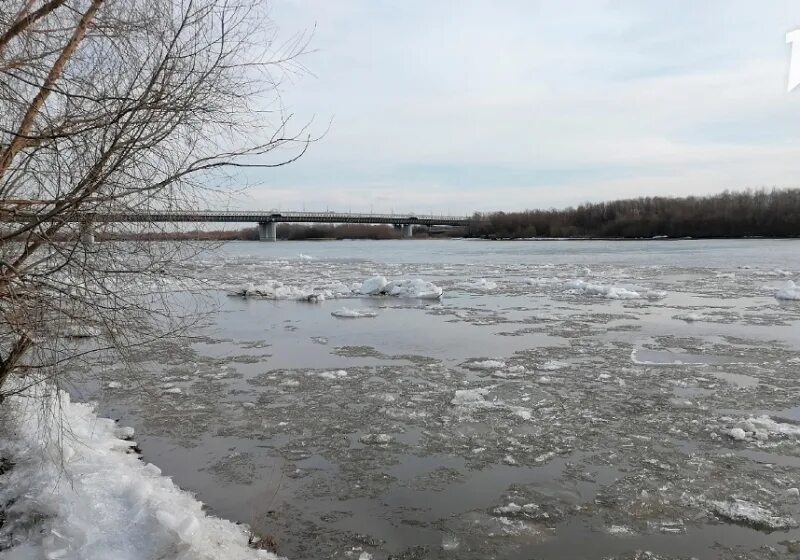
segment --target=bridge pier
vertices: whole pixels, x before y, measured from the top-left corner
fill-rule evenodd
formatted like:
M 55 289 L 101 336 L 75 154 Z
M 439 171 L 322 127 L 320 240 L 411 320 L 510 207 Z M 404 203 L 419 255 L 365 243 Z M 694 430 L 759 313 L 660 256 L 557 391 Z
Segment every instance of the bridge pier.
M 80 224 L 79 235 L 79 239 L 82 244 L 86 246 L 91 246 L 96 242 L 95 238 L 94 229 L 91 223 L 87 222 L 83 222 Z
M 269 222 L 259 222 L 258 227 L 259 241 L 266 242 L 273 242 L 277 241 L 277 223 L 273 221 Z
M 405 239 L 409 239 L 413 237 L 413 224 L 406 224 L 402 226 L 402 238 Z

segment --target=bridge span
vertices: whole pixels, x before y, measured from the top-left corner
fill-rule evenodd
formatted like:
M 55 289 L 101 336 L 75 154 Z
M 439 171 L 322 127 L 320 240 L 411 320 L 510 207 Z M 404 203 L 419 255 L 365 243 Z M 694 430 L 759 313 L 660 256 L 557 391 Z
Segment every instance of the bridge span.
M 183 222 L 212 223 L 257 223 L 260 241 L 277 241 L 277 223 L 380 224 L 389 224 L 402 229 L 403 238 L 411 238 L 415 225 L 432 226 L 467 226 L 471 221 L 471 217 L 412 214 L 393 214 L 318 212 L 285 212 L 276 210 L 264 211 L 228 211 L 201 210 L 197 211 L 179 211 L 85 212 L 68 217 L 67 221 L 81 224 L 81 237 L 90 243 L 93 239 L 93 225 L 100 223 L 161 223 L 168 222 L 179 223 Z M 38 220 L 37 212 L 16 210 L 2 217 L 4 221 L 24 222 Z

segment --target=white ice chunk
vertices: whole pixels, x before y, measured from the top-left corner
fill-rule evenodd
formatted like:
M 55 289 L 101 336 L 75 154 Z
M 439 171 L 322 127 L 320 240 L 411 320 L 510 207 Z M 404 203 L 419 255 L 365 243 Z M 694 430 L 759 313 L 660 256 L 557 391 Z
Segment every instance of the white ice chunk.
M 485 400 L 485 395 L 488 395 L 489 390 L 485 388 L 472 389 L 456 390 L 454 397 L 451 401 L 451 404 L 455 406 L 474 407 L 485 406 L 488 404 Z
M 331 313 L 332 316 L 340 318 L 372 318 L 377 317 L 377 313 L 369 310 L 361 311 L 355 310 L 345 307 L 339 309 L 332 312 Z
M 797 526 L 796 521 L 791 517 L 778 515 L 754 503 L 738 499 L 733 499 L 725 501 L 710 501 L 709 505 L 713 513 L 726 520 L 747 525 L 757 529 L 772 531 L 777 530 L 789 529 Z
M 688 322 L 692 322 L 701 321 L 704 319 L 700 314 L 692 312 L 692 313 L 679 314 L 674 316 L 675 319 L 682 320 Z
M 733 429 L 729 431 L 729 435 L 737 439 L 732 433 L 736 430 L 736 435 L 740 434 L 739 429 L 745 433 L 745 439 L 752 440 L 767 441 L 770 437 L 781 436 L 800 437 L 800 426 L 793 424 L 778 422 L 766 415 L 755 417 L 750 417 L 739 422 Z
M 359 440 L 362 443 L 369 445 L 386 445 L 392 442 L 394 439 L 391 435 L 385 434 L 379 433 L 381 434 L 366 434 L 360 437 Z
M 781 300 L 800 300 L 800 287 L 792 281 L 788 281 L 786 285 L 775 293 L 775 298 Z
M 748 438 L 745 431 L 742 428 L 733 428 L 727 433 L 731 438 L 737 441 L 742 441 Z
M 540 366 L 540 370 L 551 371 L 555 371 L 566 368 L 569 364 L 561 361 L 555 360 L 549 360 Z
M 362 282 L 360 286 L 355 291 L 364 295 L 377 295 L 383 292 L 389 281 L 384 276 L 374 276 Z
M 632 290 L 622 286 L 598 284 L 577 279 L 566 282 L 565 287 L 569 290 L 589 296 L 623 300 L 628 299 L 660 299 L 666 296 L 666 292 L 654 290 Z
M 286 286 L 280 281 L 270 280 L 262 284 L 256 285 L 251 283 L 241 287 L 233 292 L 233 294 L 248 298 L 260 298 L 278 300 L 289 300 L 308 301 L 313 303 L 322 301 L 335 295 L 328 290 L 317 290 L 309 286 Z
M 483 278 L 470 281 L 466 281 L 459 283 L 459 286 L 469 289 L 473 290 L 484 291 L 490 291 L 494 290 L 498 287 L 497 283 L 493 281 L 489 281 Z
M 502 361 L 489 359 L 491 360 L 476 361 L 465 364 L 465 367 L 472 369 L 485 370 L 492 370 L 501 369 L 505 367 L 506 363 Z
M 405 280 L 395 280 L 391 282 L 386 286 L 385 291 L 388 295 L 399 297 L 422 299 L 438 299 L 442 296 L 443 292 L 442 288 L 431 283 L 420 279 L 409 279 Z
M 348 376 L 348 372 L 344 370 L 338 370 L 334 371 L 325 371 L 318 374 L 319 377 L 326 379 L 338 379 L 343 378 Z

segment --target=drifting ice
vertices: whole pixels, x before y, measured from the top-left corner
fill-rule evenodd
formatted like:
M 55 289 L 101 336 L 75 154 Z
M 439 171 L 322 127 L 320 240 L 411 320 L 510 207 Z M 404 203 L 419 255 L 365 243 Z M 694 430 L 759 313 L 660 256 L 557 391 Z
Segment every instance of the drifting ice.
M 756 529 L 770 531 L 789 529 L 797 526 L 796 521 L 791 517 L 778 515 L 754 503 L 736 499 L 725 501 L 709 501 L 710 510 L 719 517 L 726 520 L 747 525 Z
M 775 298 L 781 300 L 800 300 L 800 287 L 792 281 L 788 281 L 786 285 L 781 289 L 776 292 Z
M 412 279 L 408 280 L 398 280 L 390 282 L 385 289 L 385 293 L 391 296 L 421 299 L 439 299 L 443 292 L 442 288 L 431 283 L 420 279 Z
M 327 285 L 317 286 L 288 286 L 281 282 L 273 280 L 258 285 L 250 284 L 240 287 L 231 293 L 236 296 L 281 300 L 291 300 L 315 302 L 344 297 L 369 296 L 390 296 L 415 299 L 440 299 L 443 293 L 442 288 L 431 283 L 420 279 L 388 280 L 382 276 L 375 276 L 351 287 L 339 282 Z
M 749 440 L 760 441 L 764 441 L 781 436 L 800 438 L 800 426 L 792 424 L 777 422 L 767 415 L 755 417 L 751 417 L 741 421 L 733 428 L 726 433 L 733 439 L 739 441 Z
M 473 281 L 469 281 L 461 282 L 459 286 L 469 289 L 477 290 L 482 291 L 490 291 L 495 290 L 498 286 L 496 282 L 492 281 L 488 281 L 482 278 Z
M 573 280 L 565 284 L 566 288 L 589 296 L 602 297 L 609 299 L 659 299 L 666 296 L 666 292 L 653 290 L 642 291 L 644 292 L 630 290 L 620 286 L 597 284 L 580 280 Z
M 372 318 L 377 317 L 377 313 L 370 311 L 360 311 L 351 309 L 346 307 L 343 307 L 339 309 L 332 312 L 331 313 L 332 316 L 340 318 Z

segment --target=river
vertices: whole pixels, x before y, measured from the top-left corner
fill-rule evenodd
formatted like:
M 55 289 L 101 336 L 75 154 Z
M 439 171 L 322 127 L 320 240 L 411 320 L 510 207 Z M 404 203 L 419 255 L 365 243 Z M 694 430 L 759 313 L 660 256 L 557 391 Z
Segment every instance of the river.
M 202 285 L 203 298 L 214 310 L 195 330 L 189 343 L 165 342 L 135 357 L 132 373 L 116 362 L 101 367 L 104 381 L 76 386 L 79 398 L 98 400 L 100 412 L 135 428 L 142 456 L 206 503 L 213 514 L 246 523 L 275 541 L 279 553 L 289 558 L 507 558 L 512 559 L 633 558 L 638 549 L 666 558 L 792 557 L 798 545 L 800 458 L 800 301 L 774 297 L 800 279 L 800 240 L 517 241 L 415 240 L 411 241 L 235 242 L 207 251 L 183 271 Z M 392 280 L 418 278 L 444 290 L 441 299 L 355 294 L 365 280 L 379 276 Z M 248 296 L 231 295 L 249 285 Z

